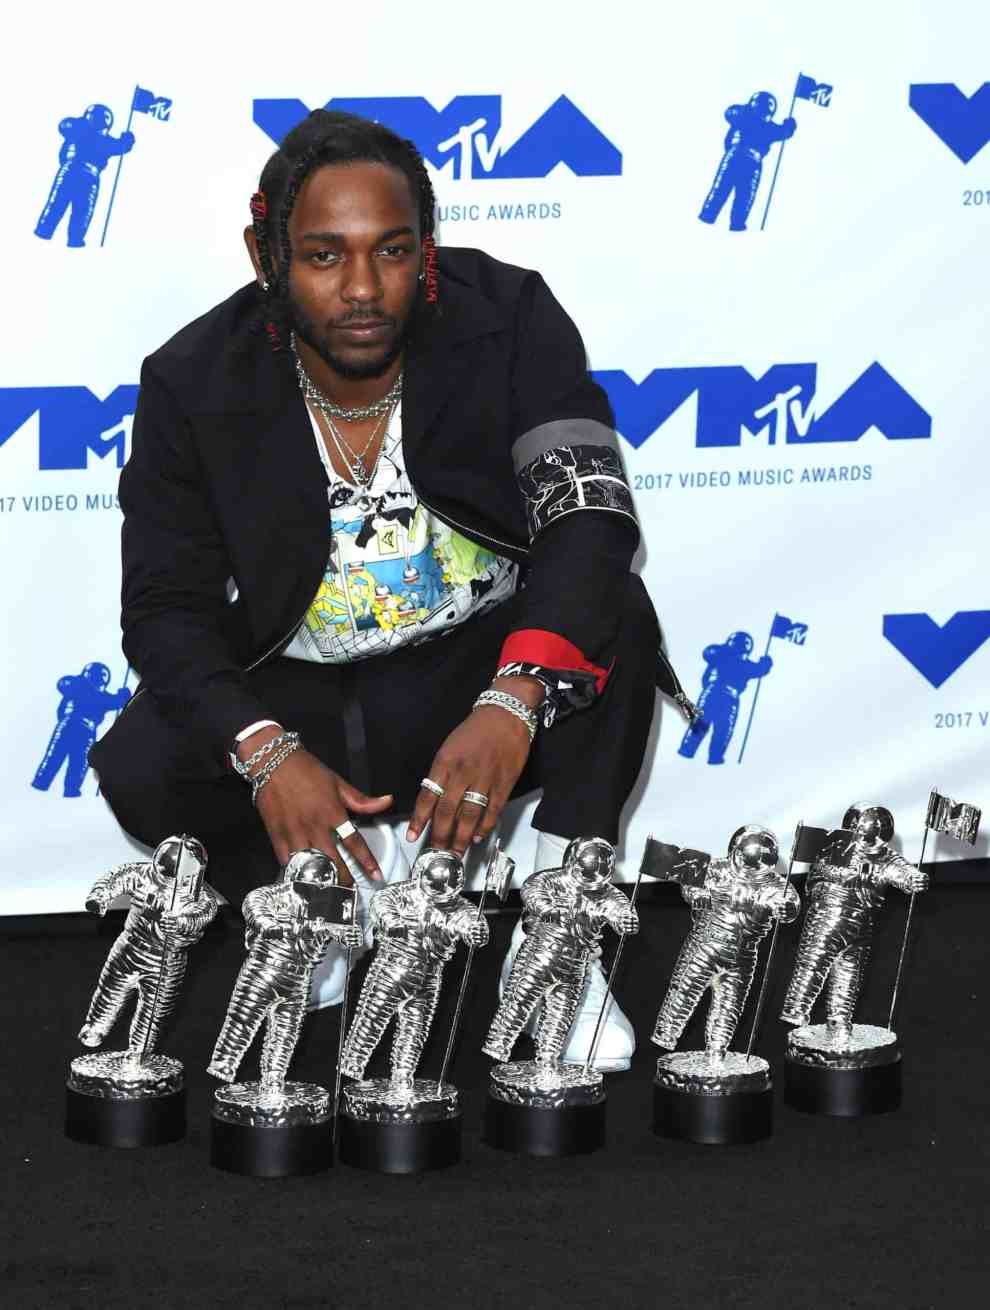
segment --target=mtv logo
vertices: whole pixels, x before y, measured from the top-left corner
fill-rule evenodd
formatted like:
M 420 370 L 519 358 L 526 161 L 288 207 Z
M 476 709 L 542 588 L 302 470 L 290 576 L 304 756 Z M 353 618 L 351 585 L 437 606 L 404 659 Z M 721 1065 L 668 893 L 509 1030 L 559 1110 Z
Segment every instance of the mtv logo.
M 768 444 L 854 443 L 874 426 L 890 440 L 931 438 L 931 417 L 879 363 L 874 362 L 825 410 L 819 413 L 816 404 L 817 364 L 776 364 L 758 378 L 740 366 L 655 369 L 638 385 L 622 370 L 601 370 L 593 375 L 607 392 L 615 414 L 617 430 L 637 449 L 691 397 L 697 395 L 696 447 L 701 448 L 740 447 L 744 430 L 754 436 L 765 433 Z
M 401 136 L 412 140 L 428 163 L 439 171 L 453 162 L 453 177 L 458 180 L 545 178 L 557 165 L 564 164 L 577 176 L 614 176 L 622 173 L 622 155 L 610 140 L 565 96 L 560 96 L 513 144 L 507 144 L 502 137 L 502 97 L 497 95 L 464 95 L 455 97 L 439 110 L 423 97 L 334 97 L 323 106 L 329 110 L 340 110 L 378 121 Z M 277 144 L 311 111 L 299 99 L 254 99 L 253 121 Z
M 42 470 L 87 469 L 91 454 L 102 461 L 113 453 L 116 467 L 122 467 L 126 459 L 130 424 L 137 401 L 138 386 L 125 384 L 117 387 L 102 401 L 86 387 L 0 388 L 0 448 L 36 414 L 39 418 L 39 444 L 38 467 Z
M 883 635 L 934 688 L 940 688 L 990 637 L 990 611 L 959 611 L 941 627 L 925 613 L 889 614 L 883 617 Z
M 965 165 L 990 142 L 990 82 L 986 82 L 969 98 L 961 92 L 957 85 L 949 83 L 911 84 L 909 95 L 910 107 Z

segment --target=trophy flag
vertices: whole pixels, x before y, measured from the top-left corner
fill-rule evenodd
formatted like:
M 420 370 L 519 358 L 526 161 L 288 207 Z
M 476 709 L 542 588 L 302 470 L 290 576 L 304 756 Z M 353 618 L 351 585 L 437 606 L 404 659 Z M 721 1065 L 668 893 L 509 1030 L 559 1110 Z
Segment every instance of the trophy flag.
M 919 867 L 923 866 L 929 831 L 941 833 L 972 845 L 977 841 L 982 811 L 974 805 L 953 800 L 932 789 L 929 799 L 923 836 Z M 892 994 L 887 1027 L 892 1028 L 912 921 L 916 894 L 911 893 Z
M 661 880 L 672 881 L 687 885 L 702 885 L 712 857 L 704 852 L 663 843 L 649 836 L 646 844 L 639 874 Z
M 482 922 L 488 892 L 493 892 L 502 904 L 506 899 L 515 869 L 515 861 L 501 850 L 501 838 L 496 836 L 486 870 L 484 885 L 479 900 L 476 922 Z M 470 943 L 468 951 L 450 1032 L 437 1084 L 437 1095 L 442 1095 L 443 1083 L 452 1053 L 476 948 Z
M 933 789 L 930 796 L 926 820 L 926 828 L 937 833 L 942 833 L 974 846 L 978 836 L 981 819 L 981 809 L 973 805 L 956 801 L 943 795 Z

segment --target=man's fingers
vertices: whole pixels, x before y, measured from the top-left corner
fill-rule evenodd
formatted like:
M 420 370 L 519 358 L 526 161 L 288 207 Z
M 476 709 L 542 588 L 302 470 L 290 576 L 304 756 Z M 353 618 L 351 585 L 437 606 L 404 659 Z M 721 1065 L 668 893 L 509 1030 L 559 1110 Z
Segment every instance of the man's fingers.
M 348 809 L 360 814 L 372 815 L 386 811 L 391 807 L 394 798 L 391 793 L 376 797 L 370 797 L 343 779 L 338 780 L 338 789 L 341 799 Z
M 483 815 L 473 838 L 474 843 L 484 842 L 491 834 L 497 825 L 501 813 L 511 794 L 511 788 L 493 786 L 492 790 L 489 796 L 489 804 Z
M 467 799 L 463 798 L 459 808 L 454 833 L 452 848 L 458 855 L 463 855 L 468 846 L 474 837 L 485 815 L 486 807 Z
M 421 787 L 416 800 L 406 833 L 406 841 L 416 840 L 431 820 L 435 823 L 435 811 L 438 803 L 442 798 L 426 787 Z M 446 784 L 436 775 L 440 771 L 434 768 L 428 776 L 439 787 L 443 788 Z
M 432 817 L 430 844 L 443 849 L 451 849 L 451 841 L 454 825 L 463 791 L 463 787 L 459 785 L 455 788 L 448 783 L 446 794 L 441 798 L 434 798 L 436 802 Z

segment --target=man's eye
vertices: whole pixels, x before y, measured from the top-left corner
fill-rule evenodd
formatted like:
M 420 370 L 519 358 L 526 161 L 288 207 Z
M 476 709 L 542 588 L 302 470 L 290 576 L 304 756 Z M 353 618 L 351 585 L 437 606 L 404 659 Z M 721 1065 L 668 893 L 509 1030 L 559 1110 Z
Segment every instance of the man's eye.
M 315 263 L 327 265 L 336 262 L 337 257 L 336 252 L 329 250 L 321 250 L 314 253 L 311 257 Z
M 381 253 L 392 258 L 400 257 L 409 253 L 408 248 L 402 246 L 394 245 L 381 248 Z

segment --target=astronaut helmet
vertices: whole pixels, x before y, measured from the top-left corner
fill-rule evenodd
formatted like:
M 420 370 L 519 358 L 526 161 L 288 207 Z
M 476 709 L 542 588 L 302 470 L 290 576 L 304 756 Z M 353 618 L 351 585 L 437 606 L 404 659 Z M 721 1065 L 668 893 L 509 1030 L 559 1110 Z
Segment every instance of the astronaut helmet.
M 861 802 L 855 804 L 848 809 L 843 819 L 842 828 L 855 834 L 858 841 L 868 849 L 876 849 L 890 841 L 894 834 L 894 821 L 892 813 L 882 806 Z
M 113 125 L 114 117 L 109 107 L 101 104 L 90 104 L 84 112 L 83 118 L 96 127 L 98 131 L 108 132 Z
M 178 881 L 175 885 L 175 895 L 178 900 L 193 901 L 198 899 L 202 890 L 207 861 L 207 853 L 203 844 L 196 838 L 184 835 L 167 837 L 157 846 L 152 859 L 152 867 L 160 879 L 169 883 L 178 876 Z
M 310 883 L 317 885 L 337 884 L 338 878 L 338 871 L 334 862 L 325 852 L 312 848 L 306 848 L 292 853 L 283 869 L 282 880 L 287 883 L 297 882 Z
M 452 851 L 429 847 L 420 853 L 413 866 L 412 877 L 417 880 L 420 888 L 431 901 L 440 904 L 453 901 L 463 889 L 465 879 L 462 859 Z
M 563 866 L 565 872 L 577 881 L 582 891 L 593 895 L 603 892 L 613 880 L 615 869 L 615 850 L 611 843 L 601 837 L 575 838 L 568 845 L 564 853 Z
M 773 833 L 761 827 L 752 825 L 743 825 L 733 834 L 728 844 L 728 856 L 734 871 L 738 874 L 751 877 L 770 873 L 776 868 L 779 858 L 779 849 L 777 840 Z
M 740 630 L 730 634 L 726 643 L 731 650 L 744 656 L 747 656 L 753 651 L 754 643 L 752 636 L 748 633 Z
M 765 91 L 761 91 L 753 94 L 750 98 L 749 105 L 761 117 L 767 120 L 771 120 L 777 110 L 777 100 L 773 94 Z
M 101 690 L 105 689 L 110 681 L 110 668 L 101 662 L 91 662 L 86 664 L 82 671 L 82 677 L 88 682 Z

